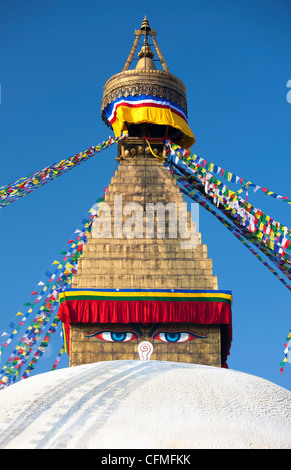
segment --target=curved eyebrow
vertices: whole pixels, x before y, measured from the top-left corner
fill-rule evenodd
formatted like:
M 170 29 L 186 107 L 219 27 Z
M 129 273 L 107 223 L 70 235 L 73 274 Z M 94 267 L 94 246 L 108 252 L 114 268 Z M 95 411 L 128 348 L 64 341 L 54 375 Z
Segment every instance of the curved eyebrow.
M 137 325 L 131 323 L 127 324 L 140 336 L 143 336 L 143 334 L 141 330 L 139 329 Z
M 88 337 L 96 336 L 100 333 L 109 331 L 110 332 L 132 332 L 129 330 L 133 330 L 136 333 L 138 337 L 142 337 L 142 333 L 140 329 L 135 325 L 131 324 L 126 324 L 128 325 L 128 329 L 119 329 L 117 328 L 116 330 L 111 328 L 111 325 L 113 324 L 108 324 L 108 328 L 107 329 L 105 325 L 103 328 L 98 329 L 91 333 L 84 333 L 85 336 Z
M 159 323 L 153 327 L 149 332 L 148 335 L 149 337 L 153 336 L 153 335 L 159 328 L 163 326 L 163 324 L 161 323 Z

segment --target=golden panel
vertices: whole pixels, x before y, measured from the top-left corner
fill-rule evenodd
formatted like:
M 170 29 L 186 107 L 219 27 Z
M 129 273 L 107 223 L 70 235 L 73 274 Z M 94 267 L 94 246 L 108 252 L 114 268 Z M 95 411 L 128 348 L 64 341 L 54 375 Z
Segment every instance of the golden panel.
M 139 360 L 138 348 L 138 344 L 144 341 L 148 341 L 152 343 L 153 347 L 152 360 L 163 360 L 177 362 L 187 362 L 211 365 L 221 367 L 221 357 L 220 346 L 221 338 L 219 325 L 206 325 L 178 324 L 169 323 L 167 324 L 82 324 L 71 325 L 71 342 L 70 365 L 74 366 L 86 363 L 110 360 Z M 179 342 L 169 342 L 165 341 L 165 333 L 172 334 L 182 333 L 190 335 L 189 339 Z M 117 341 L 109 340 L 108 332 L 122 334 L 128 334 L 128 340 L 122 341 Z M 133 334 L 132 339 L 130 339 L 130 334 Z M 87 336 L 95 334 L 95 336 Z

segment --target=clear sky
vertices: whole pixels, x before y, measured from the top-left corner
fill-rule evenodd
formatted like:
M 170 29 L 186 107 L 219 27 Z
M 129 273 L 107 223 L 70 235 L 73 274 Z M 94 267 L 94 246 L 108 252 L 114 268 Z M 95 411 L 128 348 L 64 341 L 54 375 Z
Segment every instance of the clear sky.
M 97 144 L 114 134 L 104 124 L 99 114 L 104 82 L 111 76 L 121 71 L 132 46 L 134 29 L 139 28 L 146 13 L 152 28 L 158 31 L 157 39 L 170 71 L 184 81 L 187 89 L 189 124 L 196 138 L 193 152 L 240 176 L 282 195 L 291 197 L 290 176 L 291 132 L 291 104 L 287 100 L 287 83 L 291 78 L 290 18 L 291 4 L 290 0 L 223 0 L 159 1 L 135 2 L 84 0 L 42 1 L 0 0 L 1 31 L 0 77 L 1 89 L 0 118 L 0 186 L 4 185 Z M 0 273 L 0 331 L 4 330 L 57 256 L 111 177 L 115 163 L 116 150 L 114 146 L 42 188 L 1 210 L 0 217 L 1 268 Z M 233 342 L 228 363 L 230 368 L 262 377 L 291 390 L 291 365 L 287 363 L 281 376 L 279 370 L 283 355 L 285 339 L 291 327 L 290 310 L 291 292 L 282 284 L 230 233 L 211 215 L 200 208 L 200 230 L 218 279 L 219 288 L 233 291 Z M 283 224 L 291 227 L 291 206 L 258 193 L 250 196 L 250 202 Z M 60 338 L 53 338 L 46 354 L 50 368 L 57 354 Z M 68 359 L 64 356 L 59 367 L 68 366 Z M 40 365 L 35 371 L 44 371 Z

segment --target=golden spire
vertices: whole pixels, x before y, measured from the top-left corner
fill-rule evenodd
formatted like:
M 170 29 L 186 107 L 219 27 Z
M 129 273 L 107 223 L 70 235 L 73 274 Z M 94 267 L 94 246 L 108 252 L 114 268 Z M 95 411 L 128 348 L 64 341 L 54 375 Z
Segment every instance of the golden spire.
M 147 42 L 147 38 L 144 38 L 144 43 L 142 47 L 140 52 L 138 54 L 139 60 L 135 68 L 137 70 L 143 69 L 147 69 L 156 70 L 156 66 L 154 60 L 153 61 L 154 54 L 151 49 L 148 43 Z
M 151 29 L 149 22 L 145 15 L 140 28 L 134 31 L 135 39 L 129 55 L 122 72 L 115 74 L 105 82 L 101 106 L 101 115 L 105 123 L 114 130 L 116 137 L 126 130 L 130 136 L 148 135 L 163 138 L 168 138 L 185 148 L 191 147 L 195 141 L 194 135 L 188 125 L 187 116 L 187 105 L 185 84 L 174 75 L 170 73 L 156 40 L 156 30 Z M 135 55 L 139 39 L 144 39 L 138 57 L 138 61 L 135 68 L 129 69 Z M 158 70 L 154 58 L 154 49 L 162 66 L 162 70 Z
M 144 19 L 139 30 L 134 31 L 135 37 L 136 35 L 134 42 L 127 60 L 122 71 L 127 71 L 129 68 L 133 59 L 138 44 L 139 38 L 143 35 L 145 35 L 144 46 L 148 46 L 151 54 L 153 54 L 148 45 L 147 40 L 148 36 L 150 36 L 152 40 L 159 59 L 163 69 L 165 72 L 169 72 L 169 70 L 156 40 L 156 36 L 157 34 L 156 30 L 151 30 L 148 19 L 147 19 L 146 14 Z M 144 64 L 140 62 L 138 69 L 145 68 L 146 64 L 146 68 L 157 69 L 153 61 L 154 60 L 149 61 L 145 58 L 149 57 L 151 59 L 153 58 L 147 55 L 144 55 L 145 59 L 144 60 Z M 150 65 L 150 67 L 147 66 Z
M 140 30 L 150 31 L 151 29 L 148 21 L 146 15 L 145 16 L 145 17 L 142 23 Z

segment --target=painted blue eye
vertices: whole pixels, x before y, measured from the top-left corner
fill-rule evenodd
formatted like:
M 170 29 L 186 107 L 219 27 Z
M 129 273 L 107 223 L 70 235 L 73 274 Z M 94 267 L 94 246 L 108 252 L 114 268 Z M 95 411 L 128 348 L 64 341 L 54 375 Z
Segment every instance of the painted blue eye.
M 110 333 L 112 341 L 119 342 L 123 342 L 127 339 L 127 335 L 129 335 L 125 332 L 112 332 Z
M 165 340 L 168 342 L 177 342 L 179 341 L 181 337 L 181 333 L 177 332 L 173 333 L 168 332 L 164 334 Z
M 139 339 L 136 333 L 125 331 L 100 331 L 100 330 L 89 334 L 85 334 L 86 337 L 95 337 L 101 339 L 105 341 L 114 342 L 126 342 Z
M 163 342 L 168 343 L 182 343 L 193 339 L 197 336 L 195 335 L 190 333 L 184 332 L 159 332 L 153 336 L 153 340 L 157 339 Z

